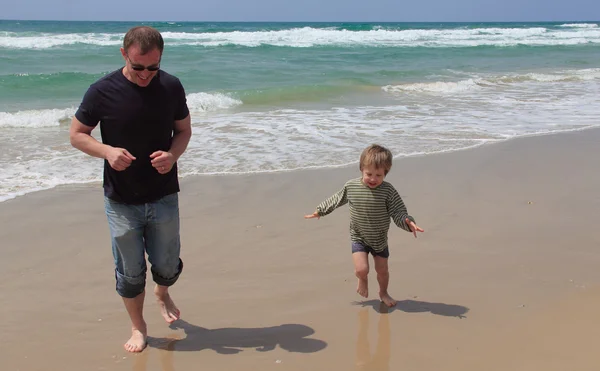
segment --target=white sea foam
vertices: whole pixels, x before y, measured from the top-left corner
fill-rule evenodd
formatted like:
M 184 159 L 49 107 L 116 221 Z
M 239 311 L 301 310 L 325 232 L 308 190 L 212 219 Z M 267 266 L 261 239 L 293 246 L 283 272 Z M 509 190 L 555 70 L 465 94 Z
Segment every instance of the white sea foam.
M 478 89 L 479 88 L 478 81 L 471 79 L 455 82 L 444 82 L 438 81 L 427 83 L 412 83 L 397 85 L 387 85 L 381 88 L 387 92 L 399 92 L 403 91 L 408 92 L 426 92 L 449 93 Z
M 54 127 L 70 124 L 72 118 L 77 108 L 69 108 L 67 109 L 56 109 L 32 110 L 13 112 L 0 112 L 0 129 L 5 128 L 37 128 Z M 241 101 L 219 93 L 204 93 L 192 93 L 187 96 L 187 101 L 190 111 L 197 113 L 202 112 L 210 112 L 220 110 L 225 110 L 243 104 Z
M 240 31 L 204 33 L 178 32 L 167 31 L 162 34 L 167 44 L 172 45 L 213 46 L 233 45 L 256 47 L 264 45 L 295 47 L 332 46 L 377 46 L 400 47 L 462 47 L 489 46 L 540 45 L 570 45 L 590 43 L 600 43 L 600 28 L 595 24 L 566 24 L 559 29 L 540 27 L 518 28 L 433 29 L 418 29 L 396 30 L 379 27 L 366 31 L 353 31 L 340 29 L 305 27 L 281 30 L 248 32 Z M 66 46 L 77 44 L 87 44 L 103 46 L 116 46 L 122 43 L 123 34 L 91 33 L 61 34 L 50 34 L 42 33 L 35 35 L 10 32 L 0 32 L 0 48 L 35 49 L 42 49 Z
M 560 25 L 560 27 L 573 28 L 598 28 L 598 24 L 594 23 L 572 23 L 568 24 L 564 24 Z
M 188 98 L 193 115 L 193 135 L 187 150 L 180 160 L 181 175 L 290 171 L 294 169 L 341 166 L 355 162 L 362 148 L 368 143 L 379 142 L 388 146 L 397 157 L 457 150 L 520 136 L 581 129 L 599 125 L 600 107 L 600 69 L 588 69 L 506 75 L 469 76 L 457 82 L 436 81 L 384 87 L 393 103 L 382 105 L 359 105 L 339 106 L 322 109 L 285 109 L 249 111 L 252 107 L 239 106 L 240 102 L 226 95 L 211 93 L 191 93 Z M 0 126 L 0 141 L 3 149 L 0 153 L 0 201 L 36 190 L 51 188 L 57 185 L 100 181 L 102 176 L 102 160 L 89 157 L 71 147 L 68 138 L 68 125 L 58 125 L 73 114 L 73 109 L 64 109 L 4 115 L 17 124 Z M 38 116 L 43 112 L 43 126 L 30 118 L 14 119 L 25 115 Z M 98 138 L 99 130 L 92 132 Z
M 0 112 L 0 128 L 37 128 L 58 126 L 71 118 L 75 111 L 74 107 L 69 109 L 58 109 L 36 110 L 21 111 L 14 113 Z
M 231 108 L 243 104 L 243 102 L 226 95 L 218 93 L 207 93 L 202 92 L 198 93 L 192 93 L 187 96 L 187 103 L 191 112 L 204 112 L 220 110 Z
M 61 46 L 65 46 L 77 44 L 87 44 L 103 46 L 117 45 L 121 45 L 123 35 L 119 34 L 93 33 L 58 34 L 44 33 L 40 33 L 36 35 L 30 35 L 28 34 L 24 36 L 19 33 L 11 32 L 0 32 L 0 48 L 31 49 L 46 49 Z
M 600 29 L 579 29 L 554 31 L 542 27 L 526 28 L 493 28 L 438 30 L 434 29 L 389 30 L 381 29 L 366 31 L 360 31 L 317 29 L 308 27 L 276 31 L 246 32 L 190 33 L 176 33 L 166 32 L 164 36 L 176 45 L 219 46 L 224 45 L 240 45 L 250 47 L 265 45 L 296 47 L 331 46 L 354 46 L 433 47 L 469 47 L 485 45 L 494 46 L 533 45 L 570 45 L 582 43 L 600 43 Z
M 465 79 L 466 80 L 444 82 L 442 81 L 411 83 L 383 86 L 382 90 L 389 93 L 415 92 L 449 94 L 469 91 L 480 90 L 489 87 L 510 84 L 515 84 L 531 82 L 570 82 L 600 80 L 600 69 L 584 69 L 580 70 L 571 70 L 559 71 L 552 73 L 534 73 L 503 75 L 497 75 Z

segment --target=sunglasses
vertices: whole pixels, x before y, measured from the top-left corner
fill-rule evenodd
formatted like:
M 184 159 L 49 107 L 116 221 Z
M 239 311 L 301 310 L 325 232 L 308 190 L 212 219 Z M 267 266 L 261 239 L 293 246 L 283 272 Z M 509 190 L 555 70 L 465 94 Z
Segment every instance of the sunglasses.
M 147 70 L 151 72 L 154 72 L 159 70 L 160 68 L 160 62 L 158 65 L 148 66 L 134 65 L 131 61 L 127 55 L 127 58 L 131 65 L 131 68 L 136 71 L 140 71 Z

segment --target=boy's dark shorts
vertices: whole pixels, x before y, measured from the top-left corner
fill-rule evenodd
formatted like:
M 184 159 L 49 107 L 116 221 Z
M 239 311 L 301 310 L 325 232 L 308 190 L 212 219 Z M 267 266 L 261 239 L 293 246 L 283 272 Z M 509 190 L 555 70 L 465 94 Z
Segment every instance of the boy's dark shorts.
M 359 242 L 354 242 L 353 240 L 352 245 L 352 253 L 359 252 L 366 252 L 367 254 L 371 254 L 374 256 L 378 256 L 384 258 L 388 258 L 389 256 L 389 248 L 386 247 L 383 251 L 379 252 L 377 252 L 370 247 L 363 244 Z

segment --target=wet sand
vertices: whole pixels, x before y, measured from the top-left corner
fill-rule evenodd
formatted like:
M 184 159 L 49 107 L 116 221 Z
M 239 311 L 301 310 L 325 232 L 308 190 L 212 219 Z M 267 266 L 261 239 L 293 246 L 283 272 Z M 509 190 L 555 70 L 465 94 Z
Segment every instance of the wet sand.
M 395 185 L 419 225 L 427 230 L 417 238 L 395 227 L 390 232 L 390 294 L 400 301 L 394 309 L 382 308 L 376 296 L 377 285 L 373 269 L 370 275 L 370 299 L 364 300 L 356 294 L 348 234 L 347 206 L 318 221 L 303 219 L 316 205 L 358 174 L 356 167 L 257 175 L 183 178 L 180 199 L 184 272 L 171 294 L 182 311 L 182 320 L 168 327 L 149 294 L 144 311 L 149 328 L 149 347 L 140 355 L 127 354 L 121 346 L 129 335 L 129 321 L 114 287 L 112 259 L 100 185 L 71 186 L 35 193 L 0 203 L 1 291 L 0 353 L 5 370 L 217 370 L 473 370 L 596 370 L 600 356 L 594 349 L 600 310 L 600 233 L 596 232 L 600 215 L 599 130 L 592 130 L 518 139 L 457 152 L 396 160 L 387 180 Z

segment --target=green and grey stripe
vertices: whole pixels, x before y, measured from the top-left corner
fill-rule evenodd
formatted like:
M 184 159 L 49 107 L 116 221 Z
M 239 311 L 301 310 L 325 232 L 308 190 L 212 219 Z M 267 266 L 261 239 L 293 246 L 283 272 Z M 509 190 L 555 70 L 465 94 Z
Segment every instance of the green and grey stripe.
M 385 250 L 388 246 L 388 234 L 391 218 L 397 226 L 409 232 L 412 231 L 404 219 L 408 218 L 414 222 L 413 218 L 408 215 L 406 207 L 394 186 L 385 181 L 376 188 L 372 189 L 362 184 L 361 177 L 347 182 L 341 190 L 317 206 L 317 211 L 320 216 L 328 215 L 337 208 L 348 203 L 350 210 L 350 233 L 352 242 L 360 242 L 378 252 Z

